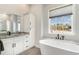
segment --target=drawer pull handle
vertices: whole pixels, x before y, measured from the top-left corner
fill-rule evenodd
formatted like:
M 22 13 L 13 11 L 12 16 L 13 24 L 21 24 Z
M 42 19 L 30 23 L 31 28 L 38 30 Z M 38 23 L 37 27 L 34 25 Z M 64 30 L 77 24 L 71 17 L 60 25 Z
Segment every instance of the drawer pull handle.
M 16 47 L 16 43 L 13 43 L 12 46 L 12 48 Z
M 28 42 L 27 40 L 26 42 Z
M 27 45 L 26 47 L 28 47 Z

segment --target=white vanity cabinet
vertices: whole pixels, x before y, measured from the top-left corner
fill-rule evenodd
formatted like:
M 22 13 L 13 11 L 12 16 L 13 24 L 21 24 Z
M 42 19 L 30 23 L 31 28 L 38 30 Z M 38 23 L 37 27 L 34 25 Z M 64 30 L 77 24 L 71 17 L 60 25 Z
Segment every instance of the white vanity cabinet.
M 4 51 L 1 52 L 1 55 L 9 55 L 7 54 L 12 55 L 13 53 L 13 38 L 9 38 L 5 39 L 2 39 L 2 40 L 4 47 Z
M 24 50 L 26 50 L 34 46 L 34 40 L 30 37 L 32 36 L 24 36 Z
M 14 50 L 13 52 L 14 56 L 16 54 L 18 54 L 23 51 L 23 40 L 24 42 L 23 36 L 19 36 L 21 37 L 15 37 L 13 41 L 14 48 L 12 49 Z
M 28 49 L 30 42 L 29 44 L 30 39 L 29 36 L 25 36 L 24 39 L 24 47 L 23 45 L 24 49 L 24 50 Z
M 1 55 L 15 55 L 20 53 L 24 51 L 25 50 L 29 49 L 29 48 L 33 47 L 32 41 L 31 40 L 33 39 L 30 39 L 29 35 L 24 35 L 25 36 L 12 37 L 14 38 L 1 39 L 3 42 L 4 47 L 4 51 L 1 52 Z

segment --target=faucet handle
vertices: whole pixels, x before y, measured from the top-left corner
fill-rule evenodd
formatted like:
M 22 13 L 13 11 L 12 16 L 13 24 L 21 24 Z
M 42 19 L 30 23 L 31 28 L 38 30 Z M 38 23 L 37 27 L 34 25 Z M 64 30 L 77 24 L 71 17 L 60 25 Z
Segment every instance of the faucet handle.
M 64 36 L 62 36 L 62 40 L 64 40 Z
M 57 39 L 60 39 L 59 34 L 57 34 Z
M 58 39 L 56 36 L 55 39 Z

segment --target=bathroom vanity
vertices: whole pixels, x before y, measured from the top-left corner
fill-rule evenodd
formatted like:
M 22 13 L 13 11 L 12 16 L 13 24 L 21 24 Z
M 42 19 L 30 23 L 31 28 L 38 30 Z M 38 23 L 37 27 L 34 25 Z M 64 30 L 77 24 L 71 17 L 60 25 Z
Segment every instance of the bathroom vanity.
M 29 34 L 21 33 L 19 34 L 13 34 L 10 36 L 3 37 L 1 40 L 3 43 L 4 47 L 4 51 L 1 52 L 1 55 L 15 55 L 20 53 L 23 52 L 23 51 L 28 49 L 34 46 L 34 43 L 31 38 Z
M 41 54 L 46 55 L 79 55 L 79 47 L 78 43 L 70 41 L 63 40 L 59 40 L 46 38 L 47 39 L 41 40 L 40 39 L 40 44 Z
M 15 55 L 19 54 L 25 50 L 26 50 L 34 46 L 35 34 L 35 25 L 34 21 L 35 23 L 35 19 L 34 15 L 30 14 L 26 15 L 27 14 L 22 15 L 14 14 L 2 14 L 0 15 L 1 19 L 0 17 L 1 21 L 0 19 L 0 39 L 3 43 L 4 49 L 4 51 L 1 51 L 1 55 Z M 1 17 L 3 16 L 4 16 L 6 17 Z

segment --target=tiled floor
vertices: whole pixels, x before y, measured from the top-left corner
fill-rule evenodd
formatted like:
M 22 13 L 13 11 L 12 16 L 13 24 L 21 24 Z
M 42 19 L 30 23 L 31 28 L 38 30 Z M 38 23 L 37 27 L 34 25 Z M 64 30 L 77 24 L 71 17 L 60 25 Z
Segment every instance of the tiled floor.
M 36 47 L 32 47 L 32 48 L 21 53 L 18 55 L 41 55 L 40 49 Z

